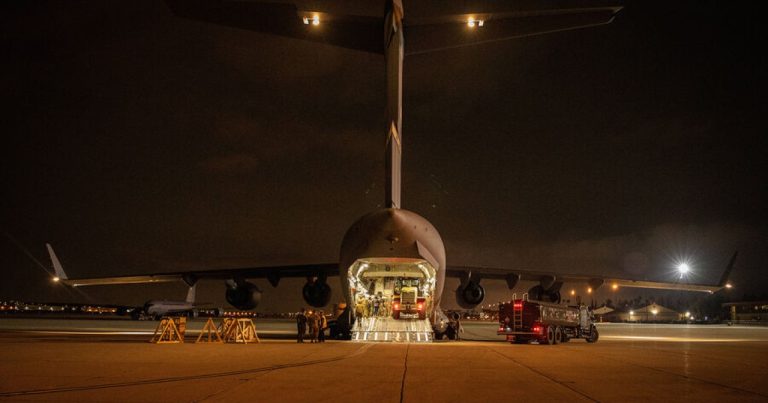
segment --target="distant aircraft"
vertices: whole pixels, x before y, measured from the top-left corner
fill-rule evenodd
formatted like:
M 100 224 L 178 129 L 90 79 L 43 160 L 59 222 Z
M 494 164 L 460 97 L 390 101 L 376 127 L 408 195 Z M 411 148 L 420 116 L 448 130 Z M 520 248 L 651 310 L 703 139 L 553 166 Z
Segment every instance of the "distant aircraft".
M 435 226 L 419 215 L 401 208 L 402 102 L 403 61 L 405 56 L 555 32 L 609 24 L 622 8 L 602 1 L 575 1 L 541 2 L 531 9 L 532 2 L 473 1 L 440 3 L 442 15 L 405 15 L 402 0 L 386 0 L 382 16 L 350 16 L 297 8 L 295 4 L 233 1 L 195 0 L 169 0 L 168 4 L 176 15 L 205 22 L 333 45 L 383 55 L 386 67 L 387 87 L 386 183 L 385 208 L 375 210 L 354 222 L 342 240 L 339 263 L 183 271 L 179 272 L 83 279 L 61 279 L 63 283 L 73 286 L 138 283 L 182 280 L 192 287 L 200 279 L 226 280 L 226 300 L 237 309 L 253 309 L 263 296 L 261 290 L 247 279 L 266 278 L 275 288 L 284 277 L 307 278 L 302 290 L 303 299 L 313 307 L 325 307 L 332 296 L 327 277 L 339 276 L 347 307 L 338 322 L 347 333 L 352 330 L 358 316 L 371 309 L 381 309 L 391 318 L 429 321 L 437 338 L 445 331 L 447 320 L 440 307 L 446 276 L 460 278 L 460 285 L 455 294 L 458 305 L 468 309 L 481 304 L 485 296 L 482 279 L 503 280 L 511 290 L 522 281 L 534 282 L 528 293 L 531 299 L 559 302 L 563 282 L 585 282 L 593 291 L 604 284 L 628 287 L 645 287 L 714 292 L 724 287 L 736 256 L 731 261 L 719 285 L 681 284 L 609 278 L 597 275 L 577 275 L 504 268 L 448 266 L 443 242 Z M 409 39 L 409 48 L 405 48 L 405 32 Z
M 129 312 L 134 319 L 139 319 L 143 314 L 151 318 L 158 319 L 163 316 L 172 315 L 186 315 L 197 316 L 197 307 L 195 304 L 196 284 L 192 284 L 189 288 L 185 301 L 161 300 L 152 300 L 148 301 L 141 307 Z M 51 245 L 47 243 L 46 245 L 55 273 L 54 281 L 66 283 L 70 281 L 53 249 Z

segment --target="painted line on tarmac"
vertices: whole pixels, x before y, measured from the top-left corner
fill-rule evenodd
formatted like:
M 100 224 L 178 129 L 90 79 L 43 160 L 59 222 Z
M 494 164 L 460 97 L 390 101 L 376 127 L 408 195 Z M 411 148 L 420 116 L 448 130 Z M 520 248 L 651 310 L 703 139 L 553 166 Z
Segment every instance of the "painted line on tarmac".
M 265 367 L 242 370 L 185 376 L 151 379 L 135 381 L 79 386 L 42 389 L 37 389 L 7 392 L 0 392 L 0 398 L 20 396 L 36 395 L 94 390 L 149 385 L 167 383 L 217 378 L 256 373 L 321 364 L 349 359 L 360 355 L 364 353 L 375 344 L 365 344 L 360 348 L 351 353 L 333 357 L 287 364 L 281 364 Z

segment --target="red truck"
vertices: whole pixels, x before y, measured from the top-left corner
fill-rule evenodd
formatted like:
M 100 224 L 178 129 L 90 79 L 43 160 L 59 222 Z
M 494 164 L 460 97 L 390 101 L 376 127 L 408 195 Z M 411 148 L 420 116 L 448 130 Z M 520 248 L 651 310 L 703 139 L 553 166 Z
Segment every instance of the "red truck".
M 511 301 L 499 303 L 499 328 L 497 334 L 506 335 L 507 341 L 514 343 L 527 343 L 534 341 L 543 344 L 555 344 L 569 341 L 574 338 L 584 338 L 589 344 L 598 341 L 599 333 L 594 324 L 592 312 L 586 305 L 570 306 L 523 299 L 515 299 Z

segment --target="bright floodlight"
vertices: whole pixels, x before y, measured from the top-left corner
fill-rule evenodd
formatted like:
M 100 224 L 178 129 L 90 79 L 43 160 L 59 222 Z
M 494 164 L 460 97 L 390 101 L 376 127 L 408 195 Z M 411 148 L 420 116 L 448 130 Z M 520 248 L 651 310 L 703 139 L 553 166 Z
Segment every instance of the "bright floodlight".
M 306 16 L 302 18 L 303 23 L 306 25 L 307 25 L 311 24 L 316 26 L 319 25 L 320 22 L 319 17 L 318 15 L 315 15 L 312 17 L 311 18 Z
M 678 265 L 677 268 L 681 275 L 687 274 L 689 272 L 690 268 L 688 264 L 686 263 L 682 263 Z
M 477 27 L 475 26 L 483 27 L 484 25 L 484 20 L 477 20 L 472 17 L 470 17 L 469 19 L 468 17 L 467 23 L 468 27 L 473 28 Z

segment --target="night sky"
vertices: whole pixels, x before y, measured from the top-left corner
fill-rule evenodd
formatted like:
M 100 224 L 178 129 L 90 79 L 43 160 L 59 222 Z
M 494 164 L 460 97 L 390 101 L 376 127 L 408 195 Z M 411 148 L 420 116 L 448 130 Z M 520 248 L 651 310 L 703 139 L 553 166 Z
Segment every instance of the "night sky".
M 41 265 L 51 267 L 43 243 L 51 241 L 71 278 L 193 269 L 336 262 L 342 235 L 356 218 L 380 206 L 384 200 L 385 84 L 383 56 L 176 18 L 162 2 L 66 2 L 3 2 L 0 11 L 3 116 L 0 299 L 140 303 L 153 297 L 184 298 L 183 284 L 86 288 L 82 294 L 52 285 Z M 445 242 L 449 264 L 595 273 L 631 278 L 674 279 L 670 271 L 679 257 L 688 256 L 696 273 L 690 281 L 715 282 L 735 249 L 740 253 L 732 278 L 736 295 L 765 292 L 768 285 L 767 159 L 765 22 L 756 2 L 696 1 L 628 1 L 612 25 L 413 56 L 404 60 L 404 207 L 425 216 L 438 228 Z M 261 311 L 291 310 L 301 304 L 300 280 L 284 280 L 277 289 L 256 280 L 266 292 Z M 222 304 L 224 285 L 205 281 L 198 288 L 198 300 Z M 507 295 L 504 284 L 487 281 L 490 303 Z M 456 281 L 448 281 L 443 306 L 452 307 Z M 337 279 L 331 279 L 335 302 L 340 299 Z

